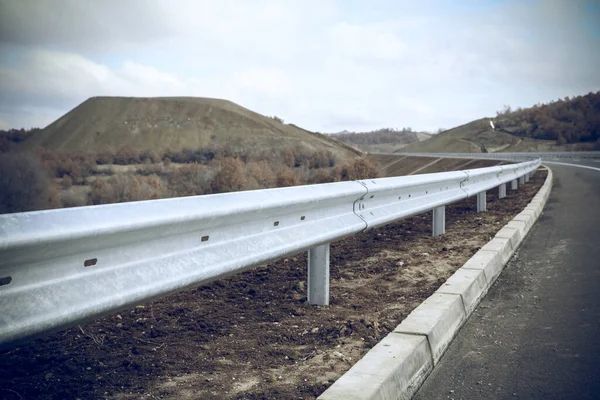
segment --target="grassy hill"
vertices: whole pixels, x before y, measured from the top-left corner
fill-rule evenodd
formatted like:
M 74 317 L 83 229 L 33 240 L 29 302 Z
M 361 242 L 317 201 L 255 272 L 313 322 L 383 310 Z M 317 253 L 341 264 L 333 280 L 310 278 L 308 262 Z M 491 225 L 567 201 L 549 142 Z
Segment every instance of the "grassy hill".
M 424 142 L 415 142 L 402 149 L 403 152 L 494 152 L 595 150 L 600 148 L 600 92 L 572 98 L 567 98 L 546 104 L 539 104 L 530 108 L 513 110 L 508 107 L 494 118 L 483 118 L 443 132 Z M 496 130 L 492 129 L 489 123 L 490 119 L 494 121 Z
M 410 143 L 428 140 L 432 135 L 428 133 L 420 132 L 416 132 L 406 128 L 400 130 L 385 128 L 379 130 L 368 132 L 349 132 L 345 131 L 341 133 L 331 134 L 329 136 L 339 141 L 360 149 L 367 152 L 386 152 L 395 151 L 404 148 Z
M 510 151 L 543 151 L 555 147 L 555 141 L 545 141 L 526 138 L 520 138 L 505 132 L 492 130 L 488 118 L 483 118 L 442 132 L 423 142 L 415 142 L 401 150 L 404 152 L 487 152 Z
M 329 150 L 342 160 L 359 154 L 356 150 L 332 140 L 325 135 L 310 132 L 251 111 L 229 101 L 217 99 L 184 97 L 162 98 L 95 97 L 87 100 L 27 140 L 24 144 L 27 148 L 42 147 L 52 150 L 69 151 L 89 151 L 98 152 L 117 149 L 127 146 L 140 150 L 151 150 L 160 154 L 167 150 L 178 151 L 185 149 L 211 148 L 218 149 L 227 146 L 234 151 L 244 151 L 248 149 L 279 149 L 300 147 L 307 151 Z
M 550 140 L 555 140 L 557 144 L 578 143 L 589 149 L 600 149 L 600 92 L 590 94 L 571 98 L 567 97 L 547 104 L 538 104 L 529 108 L 512 110 L 508 105 L 503 111 L 499 112 L 495 120 L 497 129 L 521 137 Z

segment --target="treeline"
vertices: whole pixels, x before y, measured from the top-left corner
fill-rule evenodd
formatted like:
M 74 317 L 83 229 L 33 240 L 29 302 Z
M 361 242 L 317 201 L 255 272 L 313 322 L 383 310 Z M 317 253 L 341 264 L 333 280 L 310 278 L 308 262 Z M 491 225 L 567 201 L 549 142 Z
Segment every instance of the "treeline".
M 40 128 L 33 128 L 28 130 L 20 129 L 0 130 L 0 153 L 10 152 L 15 150 L 18 144 L 24 141 L 32 135 L 40 131 Z
M 0 154 L 0 213 L 28 211 L 60 207 L 66 207 L 196 195 L 342 181 L 378 177 L 379 166 L 361 158 L 340 163 L 332 152 L 324 150 L 313 151 L 300 146 L 278 151 L 254 149 L 242 153 L 233 151 L 228 147 L 221 149 L 186 149 L 177 152 L 168 150 L 159 155 L 152 151 L 140 151 L 127 146 L 115 151 L 106 151 L 101 153 L 57 152 L 41 149 L 34 152 L 6 153 Z M 73 186 L 79 186 L 87 190 L 87 197 L 82 200 Z
M 400 129 L 386 128 L 368 132 L 361 132 L 357 133 L 353 132 L 347 132 L 335 134 L 331 134 L 330 136 L 342 142 L 353 145 L 393 144 L 409 144 L 418 140 L 417 133 L 412 131 L 413 130 L 409 127 Z
M 594 150 L 600 150 L 600 92 L 570 98 L 566 97 L 547 104 L 538 104 L 530 108 L 513 110 L 509 106 L 505 106 L 504 110 L 497 112 L 496 124 L 497 128 L 512 134 L 536 139 L 555 140 L 557 144 L 576 143 L 584 143 L 583 149 Z

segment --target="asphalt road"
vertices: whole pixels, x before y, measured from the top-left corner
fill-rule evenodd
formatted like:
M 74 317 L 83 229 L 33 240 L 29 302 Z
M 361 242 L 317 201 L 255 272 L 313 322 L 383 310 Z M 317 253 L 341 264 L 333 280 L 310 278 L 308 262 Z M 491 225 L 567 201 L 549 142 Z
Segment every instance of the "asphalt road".
M 549 164 L 554 173 L 554 186 L 544 212 L 500 277 L 463 328 L 438 365 L 415 396 L 418 400 L 433 399 L 600 399 L 600 171 L 553 164 Z M 600 168 L 599 161 L 564 161 Z

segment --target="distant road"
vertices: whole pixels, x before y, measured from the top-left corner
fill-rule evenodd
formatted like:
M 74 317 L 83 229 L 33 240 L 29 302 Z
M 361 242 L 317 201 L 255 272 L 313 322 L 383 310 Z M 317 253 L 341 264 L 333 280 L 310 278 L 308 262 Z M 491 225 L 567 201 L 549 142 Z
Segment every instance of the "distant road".
M 600 161 L 575 159 L 566 161 L 577 166 L 548 163 L 554 172 L 554 186 L 544 213 L 477 310 L 467 322 L 443 358 L 414 398 L 419 400 L 432 399 L 595 399 L 600 397 L 600 240 L 600 170 Z
M 552 167 L 553 165 L 557 165 L 574 167 L 585 168 L 600 171 L 600 159 L 596 160 L 579 160 L 575 159 L 568 162 L 546 161 L 543 162 L 548 164 Z

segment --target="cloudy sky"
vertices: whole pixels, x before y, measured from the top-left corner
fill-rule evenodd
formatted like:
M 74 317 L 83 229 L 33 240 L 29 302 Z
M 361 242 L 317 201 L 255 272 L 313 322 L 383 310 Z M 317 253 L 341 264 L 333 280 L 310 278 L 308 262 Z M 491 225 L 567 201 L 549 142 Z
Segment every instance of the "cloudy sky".
M 263 114 L 277 116 L 311 130 L 329 132 L 409 126 L 420 131 L 452 127 L 480 117 L 492 116 L 506 104 L 517 107 L 600 90 L 600 2 L 596 0 L 485 0 L 461 1 L 425 0 L 103 0 L 0 0 L 0 128 L 45 126 L 91 96 L 194 96 L 224 98 Z

